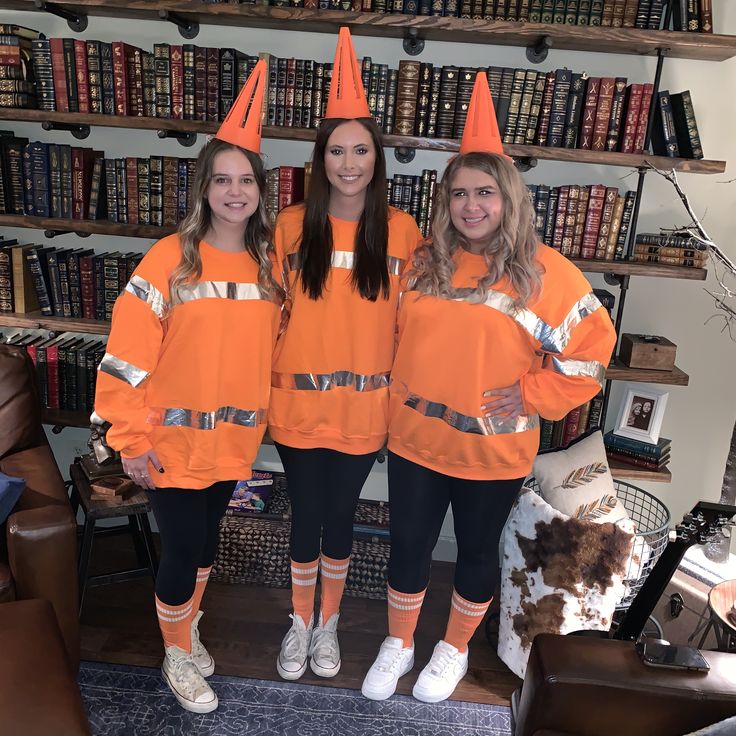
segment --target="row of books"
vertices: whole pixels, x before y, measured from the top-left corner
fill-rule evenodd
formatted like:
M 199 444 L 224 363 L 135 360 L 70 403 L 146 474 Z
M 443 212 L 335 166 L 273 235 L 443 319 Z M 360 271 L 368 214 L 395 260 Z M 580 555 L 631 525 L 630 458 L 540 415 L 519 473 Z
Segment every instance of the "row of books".
M 670 233 L 637 233 L 632 260 L 640 262 L 653 262 L 665 264 L 701 268 L 705 268 L 709 257 L 707 246 L 701 241 L 689 235 L 682 236 Z
M 563 419 L 554 421 L 540 418 L 540 451 L 568 446 L 566 445 L 589 430 L 600 427 L 603 402 L 603 392 L 581 406 L 570 411 Z
M 660 437 L 657 445 L 617 435 L 610 431 L 604 435 L 604 443 L 609 458 L 620 462 L 655 471 L 662 471 L 668 464 L 670 459 L 671 439 Z
M 619 193 L 618 188 L 598 184 L 589 186 L 572 184 L 555 187 L 544 185 L 529 185 L 529 189 L 536 215 L 536 230 L 541 240 L 567 257 L 610 261 L 615 260 L 625 260 L 628 235 L 636 195 L 634 191 Z
M 0 107 L 27 108 L 33 109 L 38 105 L 36 88 L 31 61 L 31 41 L 27 34 L 19 34 L 20 28 L 14 24 L 0 24 Z
M 87 339 L 64 333 L 56 337 L 50 338 L 31 335 L 20 335 L 9 338 L 6 343 L 24 347 L 34 363 L 42 406 L 52 409 L 89 412 L 93 411 L 97 374 L 97 368 L 105 353 L 105 343 L 99 339 Z
M 14 240 L 0 239 L 0 282 L 3 286 L 0 292 L 0 312 L 30 312 L 38 310 L 45 316 L 80 318 L 110 321 L 115 301 L 124 288 L 142 257 L 142 253 L 99 252 L 86 248 L 60 248 L 35 244 L 22 244 Z
M 657 104 L 652 135 L 652 152 L 658 155 L 696 159 L 702 159 L 704 156 L 691 95 L 689 90 L 678 93 L 671 93 L 667 90 L 660 90 L 657 95 Z

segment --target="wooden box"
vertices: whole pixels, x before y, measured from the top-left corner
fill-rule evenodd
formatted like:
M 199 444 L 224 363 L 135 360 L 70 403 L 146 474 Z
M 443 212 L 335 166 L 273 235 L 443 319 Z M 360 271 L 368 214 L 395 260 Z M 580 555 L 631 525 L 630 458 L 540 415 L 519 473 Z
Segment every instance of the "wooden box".
M 663 370 L 672 370 L 675 364 L 676 350 L 676 345 L 662 336 L 623 333 L 619 353 L 619 359 L 628 367 L 640 369 Z

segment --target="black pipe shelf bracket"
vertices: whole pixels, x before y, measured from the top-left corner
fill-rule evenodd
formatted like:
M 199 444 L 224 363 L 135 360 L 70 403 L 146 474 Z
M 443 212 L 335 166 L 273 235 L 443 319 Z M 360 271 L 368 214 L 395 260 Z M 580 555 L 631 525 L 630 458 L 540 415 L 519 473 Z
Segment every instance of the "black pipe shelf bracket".
M 604 274 L 604 279 L 605 283 L 611 286 L 616 286 L 620 288 L 625 288 L 624 280 L 627 278 L 627 274 L 621 274 L 608 272 Z
M 414 148 L 403 146 L 398 146 L 394 148 L 394 155 L 397 161 L 404 164 L 410 163 L 414 160 L 416 152 Z
M 536 158 L 532 157 L 513 157 L 514 163 L 517 169 L 522 173 L 527 172 L 531 169 L 536 167 L 538 162 Z
M 175 24 L 178 28 L 180 35 L 184 38 L 190 40 L 196 38 L 199 33 L 200 29 L 199 23 L 193 20 L 190 20 L 177 13 L 163 9 L 158 11 L 158 15 L 162 20 L 166 20 Z
M 45 121 L 41 124 L 44 131 L 54 131 L 52 130 L 69 131 L 74 138 L 81 140 L 87 139 L 90 134 L 90 126 L 85 124 L 66 123 L 51 121 Z
M 158 129 L 157 134 L 160 139 L 175 138 L 179 143 L 181 145 L 185 147 L 191 147 L 196 143 L 197 137 L 197 133 L 190 131 L 184 131 L 166 130 Z
M 406 29 L 405 35 L 403 41 L 403 49 L 406 54 L 412 56 L 417 56 L 423 52 L 425 45 L 424 39 L 419 38 L 418 29 L 413 27 L 411 27 Z
M 45 0 L 34 0 L 35 7 L 40 10 L 60 17 L 66 20 L 68 25 L 72 31 L 79 32 L 83 32 L 88 27 L 88 19 L 87 15 L 81 12 L 68 10 Z
M 61 230 L 46 229 L 44 232 L 44 238 L 51 239 L 58 236 L 72 233 L 82 238 L 87 238 L 91 234 L 88 232 L 78 232 L 71 230 Z
M 538 64 L 546 60 L 549 50 L 553 45 L 552 38 L 548 35 L 541 35 L 535 44 L 526 47 L 526 57 L 531 63 Z

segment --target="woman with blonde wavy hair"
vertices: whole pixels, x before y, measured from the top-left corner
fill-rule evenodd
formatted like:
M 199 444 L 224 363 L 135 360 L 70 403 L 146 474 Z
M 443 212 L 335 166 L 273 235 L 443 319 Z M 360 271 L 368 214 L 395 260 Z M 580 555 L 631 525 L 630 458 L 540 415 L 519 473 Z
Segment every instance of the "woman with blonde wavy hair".
M 129 477 L 147 491 L 160 533 L 161 555 L 155 589 L 155 607 L 165 647 L 162 675 L 179 703 L 190 712 L 205 713 L 215 709 L 219 701 L 205 679 L 214 672 L 214 662 L 199 638 L 200 605 L 217 549 L 219 524 L 238 479 L 248 478 L 265 430 L 270 391 L 271 359 L 279 327 L 283 290 L 274 276 L 275 255 L 264 207 L 265 171 L 259 155 L 261 131 L 260 113 L 267 70 L 265 62 L 259 62 L 214 139 L 206 143 L 197 160 L 192 208 L 177 232 L 156 242 L 142 260 L 115 305 L 107 351 L 100 365 L 94 412 L 110 424 L 106 442 L 121 453 L 123 466 Z
M 412 688 L 415 698 L 433 703 L 449 698 L 468 669 L 468 644 L 490 605 L 499 574 L 498 547 L 500 532 L 539 447 L 539 416 L 557 420 L 598 393 L 616 339 L 612 323 L 580 271 L 562 255 L 539 242 L 533 227 L 533 210 L 526 186 L 510 159 L 504 155 L 485 74 L 478 73 L 459 155 L 449 162 L 437 191 L 431 241 L 416 250 L 400 310 L 398 347 L 392 371 L 389 412 L 389 483 L 391 554 L 388 570 L 388 635 L 361 689 L 366 698 L 385 699 L 394 693 L 399 678 L 411 670 L 415 659 L 413 638 L 429 578 L 431 558 L 448 506 L 452 506 L 457 553 L 451 608 L 446 631 Z

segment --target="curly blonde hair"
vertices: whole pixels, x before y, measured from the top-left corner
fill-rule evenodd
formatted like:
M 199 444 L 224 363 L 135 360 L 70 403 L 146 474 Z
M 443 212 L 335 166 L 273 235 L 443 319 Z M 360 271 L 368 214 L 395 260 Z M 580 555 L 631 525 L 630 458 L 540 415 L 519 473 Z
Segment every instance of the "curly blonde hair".
M 450 299 L 462 298 L 475 304 L 484 301 L 489 287 L 506 276 L 516 296 L 515 305 L 521 309 L 541 288 L 542 269 L 535 258 L 539 242 L 534 225 L 534 210 L 527 187 L 512 161 L 500 155 L 481 152 L 472 152 L 458 155 L 449 162 L 436 193 L 430 240 L 417 249 L 414 255 L 412 270 L 406 275 L 409 286 L 423 293 Z M 483 251 L 488 271 L 478 282 L 477 287 L 457 289 L 451 285 L 456 266 L 453 256 L 460 248 L 467 247 L 467 241 L 453 225 L 450 214 L 450 200 L 453 181 L 460 168 L 472 168 L 492 176 L 497 183 L 503 200 L 503 209 L 498 230 Z
M 266 184 L 266 173 L 260 156 L 248 150 L 215 138 L 205 144 L 198 157 L 192 195 L 192 208 L 180 224 L 178 230 L 182 251 L 181 259 L 170 279 L 170 302 L 172 307 L 181 301 L 179 289 L 196 282 L 201 278 L 202 264 L 199 243 L 205 236 L 211 224 L 211 210 L 206 196 L 213 170 L 215 157 L 222 152 L 230 150 L 238 151 L 245 155 L 251 164 L 260 195 L 259 206 L 249 219 L 244 234 L 244 248 L 259 265 L 258 284 L 262 298 L 283 301 L 284 291 L 273 276 L 271 255 L 275 253 L 272 238 L 272 230 L 265 206 Z

